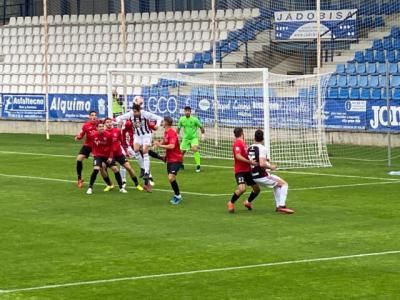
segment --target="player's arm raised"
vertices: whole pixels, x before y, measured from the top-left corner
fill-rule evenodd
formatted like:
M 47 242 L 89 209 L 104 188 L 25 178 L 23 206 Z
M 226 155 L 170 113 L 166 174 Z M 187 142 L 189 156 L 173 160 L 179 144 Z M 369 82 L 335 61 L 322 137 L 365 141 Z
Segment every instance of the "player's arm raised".
M 148 120 L 155 120 L 156 122 L 154 128 L 156 131 L 161 124 L 163 120 L 163 118 L 153 113 L 146 111 L 142 111 L 142 116 Z

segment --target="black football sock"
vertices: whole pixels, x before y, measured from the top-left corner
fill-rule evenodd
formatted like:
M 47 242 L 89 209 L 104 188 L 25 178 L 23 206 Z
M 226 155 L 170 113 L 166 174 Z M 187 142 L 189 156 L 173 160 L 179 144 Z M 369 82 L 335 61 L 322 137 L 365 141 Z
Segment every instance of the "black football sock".
M 117 182 L 120 189 L 122 189 L 123 184 L 122 179 L 120 172 L 117 172 L 114 174 Z
M 259 190 L 256 194 L 254 191 L 252 191 L 248 198 L 248 202 L 252 202 L 258 195 L 260 193 Z
M 92 188 L 96 180 L 96 178 L 99 172 L 99 170 L 95 170 L 97 169 L 93 170 L 92 174 L 91 174 L 89 187 Z
M 152 157 L 160 160 L 164 160 L 163 159 L 160 154 L 152 150 L 149 150 L 148 154 Z
M 112 183 L 109 177 L 108 176 L 104 178 L 103 177 L 104 182 L 109 186 L 113 185 L 112 184 Z
M 137 185 L 138 187 L 139 181 L 138 183 L 138 178 L 136 176 L 132 176 L 131 178 L 133 181 L 136 187 Z
M 180 194 L 179 186 L 178 185 L 175 179 L 174 181 L 170 183 L 172 188 L 173 189 L 176 196 L 179 196 Z
M 83 162 L 81 161 L 77 161 L 76 165 L 76 169 L 78 177 L 78 179 L 81 179 L 82 175 L 83 166 Z
M 241 197 L 235 194 L 237 193 L 233 193 L 233 194 L 230 201 L 232 202 L 230 203 L 234 203 Z

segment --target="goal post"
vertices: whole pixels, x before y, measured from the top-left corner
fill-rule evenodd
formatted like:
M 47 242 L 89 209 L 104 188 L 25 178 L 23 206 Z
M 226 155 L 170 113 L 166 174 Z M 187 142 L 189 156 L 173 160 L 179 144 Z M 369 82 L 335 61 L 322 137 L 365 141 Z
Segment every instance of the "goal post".
M 116 90 L 120 94 L 127 90 L 126 98 L 130 109 L 135 96 L 142 96 L 144 100 L 144 110 L 163 116 L 171 116 L 176 123 L 183 114 L 184 106 L 192 107 L 192 114 L 198 117 L 206 130 L 206 141 L 200 141 L 200 151 L 203 157 L 223 159 L 232 159 L 233 128 L 241 126 L 244 130 L 245 140 L 248 145 L 252 144 L 255 130 L 263 129 L 269 157 L 279 164 L 280 168 L 323 167 L 330 166 L 324 135 L 323 121 L 321 113 L 324 101 L 324 90 L 319 91 L 322 99 L 318 100 L 318 75 L 291 76 L 274 74 L 263 68 L 253 69 L 108 69 L 108 100 L 109 114 L 112 115 L 112 91 Z M 163 131 L 159 130 L 154 134 L 159 137 Z M 325 82 L 321 80 L 321 87 Z

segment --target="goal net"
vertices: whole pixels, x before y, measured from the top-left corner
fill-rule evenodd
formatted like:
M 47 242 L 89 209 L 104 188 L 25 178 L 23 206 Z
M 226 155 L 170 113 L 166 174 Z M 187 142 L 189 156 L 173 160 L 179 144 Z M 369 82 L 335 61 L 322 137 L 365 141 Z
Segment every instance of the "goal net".
M 128 69 L 109 69 L 108 74 L 108 87 L 109 115 L 112 115 L 112 102 L 116 95 L 120 103 L 128 110 L 132 107 L 133 99 L 137 96 L 142 96 L 144 100 L 144 110 L 163 116 L 171 116 L 175 122 L 181 117 L 185 106 L 190 106 L 193 114 L 199 118 L 206 131 L 206 139 L 200 142 L 200 151 L 204 157 L 224 159 L 232 159 L 233 128 L 242 127 L 248 145 L 252 144 L 255 130 L 263 129 L 269 157 L 282 168 L 321 167 L 330 166 L 324 135 L 323 120 L 321 113 L 324 102 L 325 77 L 321 75 L 319 83 L 317 75 L 295 76 L 281 75 L 269 73 L 267 69 L 210 69 L 194 70 L 170 69 L 160 70 Z M 160 136 L 163 130 L 158 130 L 155 135 Z

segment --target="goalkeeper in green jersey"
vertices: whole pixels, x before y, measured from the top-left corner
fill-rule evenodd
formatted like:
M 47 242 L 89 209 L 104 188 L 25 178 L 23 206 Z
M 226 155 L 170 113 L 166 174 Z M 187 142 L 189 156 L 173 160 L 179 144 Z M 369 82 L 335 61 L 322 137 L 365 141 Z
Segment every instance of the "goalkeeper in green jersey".
M 188 105 L 184 109 L 184 116 L 180 117 L 178 124 L 178 130 L 177 128 L 178 135 L 182 127 L 184 132 L 182 141 L 180 145 L 180 148 L 184 156 L 187 151 L 192 150 L 194 154 L 194 158 L 196 166 L 196 172 L 200 172 L 200 164 L 201 160 L 199 151 L 198 150 L 199 143 L 198 134 L 198 128 L 201 132 L 201 140 L 204 140 L 205 136 L 205 131 L 203 126 L 197 117 L 191 116 L 191 109 Z M 183 163 L 182 168 L 183 170 Z

